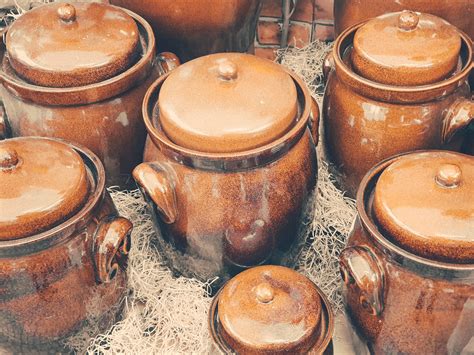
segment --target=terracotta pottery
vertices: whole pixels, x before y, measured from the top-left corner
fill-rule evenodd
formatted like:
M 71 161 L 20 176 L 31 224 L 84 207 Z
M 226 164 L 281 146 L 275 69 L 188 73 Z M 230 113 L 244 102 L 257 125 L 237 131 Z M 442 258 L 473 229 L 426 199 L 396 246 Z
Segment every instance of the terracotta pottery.
M 132 170 L 141 160 L 146 133 L 139 108 L 147 88 L 158 76 L 174 66 L 177 61 L 176 56 L 169 54 L 159 55 L 157 66 L 155 62 L 155 40 L 151 27 L 141 17 L 128 11 L 109 5 L 93 3 L 57 3 L 39 6 L 26 13 L 11 25 L 6 35 L 6 47 L 0 50 L 2 65 L 0 69 L 1 93 L 7 115 L 1 115 L 0 136 L 35 136 L 56 137 L 83 144 L 99 156 L 106 168 L 108 185 L 117 184 L 122 186 Z
M 35 137 L 24 137 L 0 141 L 0 348 L 10 350 L 15 353 L 36 351 L 57 352 L 61 350 L 61 341 L 87 327 L 95 327 L 104 332 L 116 318 L 121 310 L 121 303 L 127 291 L 125 270 L 130 244 L 131 223 L 118 215 L 105 187 L 105 174 L 102 162 L 88 149 L 59 140 Z
M 360 0 L 356 1 L 348 0 L 334 0 L 335 31 L 337 35 L 341 34 L 344 30 L 354 25 L 389 12 L 395 12 L 405 10 L 409 10 L 432 14 L 441 17 L 468 34 L 474 40 L 474 3 L 470 0 Z
M 139 14 L 149 21 L 158 39 L 158 50 L 171 51 L 177 54 L 181 60 L 186 61 L 212 53 L 225 52 L 246 52 L 253 49 L 257 21 L 259 16 L 261 0 L 202 0 L 198 1 L 178 0 L 153 0 L 144 2 L 143 0 L 111 0 L 112 4 L 121 6 Z
M 465 354 L 473 352 L 474 327 L 474 207 L 472 200 L 474 193 L 474 157 L 448 151 L 421 151 L 399 156 L 378 164 L 363 179 L 357 198 L 358 215 L 349 238 L 348 247 L 341 253 L 340 264 L 344 282 L 344 300 L 354 327 L 367 342 L 372 353 L 435 354 Z
M 218 293 L 213 300 L 209 314 L 209 329 L 214 342 L 215 349 L 221 353 L 226 354 L 236 353 L 241 354 L 333 354 L 332 341 L 334 329 L 334 319 L 330 304 L 321 290 L 309 279 L 293 270 L 282 266 L 260 266 L 245 271 L 230 280 Z
M 186 63 L 154 83 L 147 93 L 143 106 L 145 121 L 149 135 L 144 154 L 144 163 L 134 170 L 133 175 L 150 205 L 160 232 L 160 249 L 166 255 L 172 269 L 184 275 L 205 280 L 219 277 L 218 285 L 240 270 L 264 263 L 280 263 L 292 266 L 301 247 L 308 228 L 303 222 L 306 218 L 313 219 L 317 168 L 315 145 L 318 138 L 318 110 L 307 89 L 300 79 L 273 62 L 246 54 L 230 53 L 209 55 Z
M 342 188 L 354 197 L 362 177 L 373 165 L 395 154 L 420 149 L 446 149 L 459 150 L 465 135 L 465 129 L 474 118 L 474 104 L 471 100 L 467 80 L 472 64 L 472 51 L 470 39 L 443 20 L 433 16 L 406 11 L 398 13 L 387 14 L 355 26 L 343 32 L 335 41 L 334 48 L 326 60 L 324 70 L 327 80 L 323 109 L 326 152 Z

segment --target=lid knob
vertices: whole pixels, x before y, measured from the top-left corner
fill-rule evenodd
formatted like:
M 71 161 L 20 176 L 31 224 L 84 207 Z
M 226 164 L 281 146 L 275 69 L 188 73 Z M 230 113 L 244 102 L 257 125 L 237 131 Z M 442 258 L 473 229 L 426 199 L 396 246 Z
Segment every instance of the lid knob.
M 398 21 L 398 27 L 403 30 L 408 31 L 414 30 L 417 26 L 419 21 L 419 17 L 417 13 L 412 11 L 404 10 L 400 15 Z
M 271 302 L 274 298 L 274 291 L 271 285 L 267 283 L 262 283 L 257 286 L 255 290 L 257 299 L 260 303 L 267 303 Z
M 462 172 L 458 165 L 451 164 L 445 164 L 440 167 L 436 176 L 436 181 L 440 186 L 448 188 L 453 188 L 458 186 L 461 182 L 462 176 Z
M 0 170 L 8 170 L 12 169 L 17 165 L 19 160 L 18 157 L 17 153 L 14 149 L 4 148 L 0 148 Z
M 223 80 L 229 81 L 237 78 L 238 69 L 237 68 L 236 64 L 229 60 L 223 60 L 219 63 L 218 68 L 218 73 L 219 77 Z
M 65 3 L 58 7 L 57 13 L 59 17 L 63 22 L 68 23 L 72 22 L 76 20 L 76 10 L 74 6 L 68 3 Z

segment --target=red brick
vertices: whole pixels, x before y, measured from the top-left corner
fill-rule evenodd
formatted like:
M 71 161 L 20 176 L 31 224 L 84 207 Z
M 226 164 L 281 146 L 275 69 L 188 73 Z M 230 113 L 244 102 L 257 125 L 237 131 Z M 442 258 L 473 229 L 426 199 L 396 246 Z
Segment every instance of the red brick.
M 262 6 L 260 16 L 279 18 L 281 18 L 282 14 L 282 0 L 263 0 L 262 2 Z
M 261 20 L 258 24 L 257 33 L 257 37 L 258 43 L 266 45 L 276 45 L 280 44 L 281 29 L 278 22 L 264 21 Z
M 334 40 L 334 26 L 330 25 L 324 25 L 316 23 L 314 24 L 313 37 L 315 39 L 324 40 L 322 41 Z
M 303 47 L 310 43 L 311 39 L 311 30 L 312 26 L 309 24 L 292 22 L 290 26 L 288 37 L 288 45 L 293 46 L 299 48 Z
M 333 13 L 334 1 L 338 1 L 336 0 L 313 0 L 315 1 L 314 12 L 314 19 L 317 20 L 333 20 L 334 18 Z
M 255 47 L 255 55 L 259 57 L 265 58 L 273 61 L 276 57 L 276 52 L 277 48 L 261 48 L 257 47 L 256 49 Z
M 312 23 L 313 19 L 314 7 L 314 0 L 299 0 L 297 4 L 297 6 L 291 18 L 291 20 L 301 21 L 309 23 Z

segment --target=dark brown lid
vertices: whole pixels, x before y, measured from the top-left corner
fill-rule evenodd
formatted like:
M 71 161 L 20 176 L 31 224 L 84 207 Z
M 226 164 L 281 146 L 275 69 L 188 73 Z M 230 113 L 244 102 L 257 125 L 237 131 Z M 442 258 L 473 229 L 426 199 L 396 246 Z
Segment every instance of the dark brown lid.
M 474 263 L 474 157 L 451 152 L 437 152 L 412 153 L 401 157 L 382 172 L 376 186 L 373 207 L 375 216 L 382 229 L 388 233 L 388 237 L 405 249 L 421 256 L 442 261 L 462 263 Z
M 113 6 L 95 3 L 55 3 L 41 6 L 26 13 L 13 23 L 7 34 L 6 45 L 11 65 L 20 76 L 34 84 L 49 87 L 67 87 L 82 86 L 106 80 L 127 69 L 135 61 L 139 40 L 139 31 L 134 19 L 121 9 Z
M 79 209 L 84 203 L 88 196 L 88 190 L 89 184 L 85 164 L 77 152 L 61 141 L 37 138 L 17 138 L 0 141 L 0 240 L 10 240 L 22 238 L 43 232 L 60 223 Z
M 305 353 L 320 342 L 321 328 L 327 326 L 322 318 L 323 304 L 317 288 L 309 279 L 293 270 L 279 266 L 260 266 L 241 273 L 228 282 L 223 288 L 218 297 L 218 315 L 223 337 L 236 353 Z
M 357 30 L 354 37 L 352 56 L 352 61 L 355 71 L 366 78 L 380 83 L 396 85 L 419 85 L 433 83 L 445 79 L 457 68 L 461 46 L 461 38 L 458 30 L 446 21 L 436 16 L 409 11 L 404 11 L 380 16 L 368 21 Z
M 294 125 L 298 112 L 298 106 L 296 86 L 290 75 L 280 66 L 270 61 L 247 54 L 225 53 L 206 56 L 188 62 L 175 69 L 165 81 L 160 91 L 158 103 L 161 126 L 170 140 L 182 147 L 202 152 L 215 153 L 241 152 L 262 146 L 284 135 Z

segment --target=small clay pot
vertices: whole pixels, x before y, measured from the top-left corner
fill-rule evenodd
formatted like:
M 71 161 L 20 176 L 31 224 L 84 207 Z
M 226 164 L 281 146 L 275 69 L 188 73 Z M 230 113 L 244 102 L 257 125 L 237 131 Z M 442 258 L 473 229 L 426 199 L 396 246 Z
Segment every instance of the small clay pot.
M 340 264 L 344 285 L 344 300 L 354 327 L 366 342 L 373 353 L 434 354 L 458 354 L 471 352 L 474 329 L 474 226 L 472 198 L 474 194 L 474 157 L 458 153 L 442 151 L 422 151 L 398 156 L 377 165 L 363 179 L 357 197 L 358 216 L 350 234 L 347 248 L 341 252 Z
M 223 52 L 242 52 L 253 51 L 257 21 L 259 17 L 261 0 L 202 0 L 198 1 L 178 0 L 149 0 L 145 2 L 141 0 L 111 0 L 112 4 L 122 6 L 139 14 L 149 21 L 159 41 L 157 50 L 166 51 L 171 51 L 177 54 L 181 60 L 186 61 L 209 54 Z
M 304 241 L 308 226 L 301 222 L 313 218 L 317 168 L 315 145 L 318 139 L 318 110 L 303 82 L 277 64 L 246 54 L 231 53 L 209 55 L 186 63 L 153 84 L 145 98 L 143 112 L 149 136 L 144 153 L 144 162 L 132 172 L 151 207 L 160 236 L 158 240 L 171 268 L 179 273 L 204 280 L 218 278 L 217 286 L 242 269 L 265 263 L 292 265 Z
M 214 298 L 209 313 L 209 327 L 215 349 L 221 353 L 226 354 L 236 353 L 241 354 L 332 354 L 332 339 L 334 331 L 334 319 L 330 304 L 324 294 L 314 283 L 304 276 L 289 268 L 278 266 L 260 266 L 242 272 L 227 283 L 223 287 Z
M 34 137 L 8 139 L 0 143 L 0 348 L 18 352 L 45 351 L 59 351 L 62 341 L 86 328 L 105 331 L 120 314 L 123 299 L 127 292 L 125 267 L 130 247 L 131 224 L 127 219 L 117 216 L 117 212 L 105 188 L 105 174 L 103 166 L 97 157 L 88 149 L 59 140 Z
M 466 127 L 474 120 L 474 104 L 471 99 L 467 79 L 472 66 L 472 46 L 468 37 L 443 20 L 430 15 L 405 11 L 381 16 L 346 30 L 336 40 L 332 51 L 326 60 L 324 70 L 327 80 L 323 109 L 326 153 L 341 186 L 351 197 L 355 196 L 359 183 L 365 174 L 373 165 L 395 154 L 420 149 L 445 149 L 460 150 Z
M 155 63 L 155 39 L 151 28 L 146 21 L 132 12 L 105 4 L 79 2 L 74 4 L 60 3 L 41 5 L 26 13 L 11 25 L 6 35 L 6 48 L 0 49 L 0 59 L 2 63 L 0 70 L 1 93 L 6 115 L 1 116 L 0 137 L 36 136 L 55 137 L 83 144 L 97 154 L 104 163 L 107 173 L 108 185 L 123 185 L 133 169 L 140 161 L 146 135 L 140 110 L 140 106 L 147 88 L 157 77 L 173 67 L 178 58 L 170 54 L 159 55 Z

